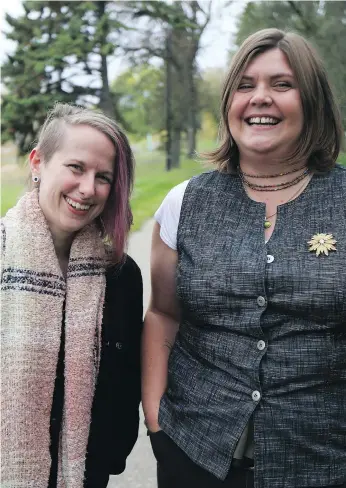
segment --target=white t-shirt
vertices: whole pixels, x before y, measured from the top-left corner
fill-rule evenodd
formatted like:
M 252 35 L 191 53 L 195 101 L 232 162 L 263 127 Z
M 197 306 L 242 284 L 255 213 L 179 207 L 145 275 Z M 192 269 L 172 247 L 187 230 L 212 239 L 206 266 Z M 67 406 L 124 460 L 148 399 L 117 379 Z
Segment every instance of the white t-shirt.
M 179 222 L 182 203 L 185 191 L 189 180 L 186 180 L 171 189 L 154 215 L 155 220 L 160 224 L 160 236 L 164 243 L 174 250 L 177 250 L 177 233 Z

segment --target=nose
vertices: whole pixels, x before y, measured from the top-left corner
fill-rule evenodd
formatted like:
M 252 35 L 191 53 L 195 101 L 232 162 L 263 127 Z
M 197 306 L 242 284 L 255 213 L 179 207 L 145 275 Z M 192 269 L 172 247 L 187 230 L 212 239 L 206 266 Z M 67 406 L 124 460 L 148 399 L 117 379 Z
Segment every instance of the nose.
M 272 99 L 269 92 L 268 88 L 262 85 L 258 85 L 260 86 L 257 86 L 254 92 L 250 102 L 252 106 L 270 106 L 272 103 Z
M 79 183 L 79 191 L 83 198 L 89 198 L 95 195 L 95 179 L 94 175 L 90 174 L 84 174 Z

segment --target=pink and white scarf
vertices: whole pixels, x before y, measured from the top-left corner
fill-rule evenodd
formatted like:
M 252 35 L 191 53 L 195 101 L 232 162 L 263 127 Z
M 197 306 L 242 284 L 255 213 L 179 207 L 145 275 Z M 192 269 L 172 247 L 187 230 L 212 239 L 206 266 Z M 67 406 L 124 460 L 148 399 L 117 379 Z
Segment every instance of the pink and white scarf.
M 87 226 L 76 235 L 71 248 L 66 281 L 61 271 L 55 251 L 51 234 L 39 204 L 37 189 L 24 196 L 2 221 L 1 323 L 2 332 L 1 347 L 1 475 L 0 484 L 2 488 L 47 488 L 51 466 L 50 449 L 50 419 L 63 321 L 63 308 L 65 303 L 65 331 L 64 402 L 59 451 L 58 488 L 82 488 L 94 390 L 99 367 L 102 317 L 106 282 L 105 277 L 106 258 L 104 245 L 95 224 Z

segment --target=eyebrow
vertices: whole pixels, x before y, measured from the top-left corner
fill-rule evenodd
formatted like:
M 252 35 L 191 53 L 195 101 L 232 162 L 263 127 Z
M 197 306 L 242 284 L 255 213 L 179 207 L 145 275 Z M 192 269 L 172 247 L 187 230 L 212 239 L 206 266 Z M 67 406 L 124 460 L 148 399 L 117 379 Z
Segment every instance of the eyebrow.
M 278 73 L 269 77 L 271 78 L 269 79 L 285 78 L 285 77 L 294 78 L 293 74 L 289 73 L 281 72 L 283 73 Z M 245 80 L 252 80 L 256 77 L 252 76 L 245 75 L 240 79 Z
M 114 173 L 115 172 L 111 171 L 106 170 L 104 171 L 100 170 L 102 171 L 97 171 L 98 174 L 109 175 L 112 179 L 114 175 Z M 76 159 L 72 159 L 69 161 L 74 162 L 75 162 L 85 167 L 86 165 L 83 161 Z

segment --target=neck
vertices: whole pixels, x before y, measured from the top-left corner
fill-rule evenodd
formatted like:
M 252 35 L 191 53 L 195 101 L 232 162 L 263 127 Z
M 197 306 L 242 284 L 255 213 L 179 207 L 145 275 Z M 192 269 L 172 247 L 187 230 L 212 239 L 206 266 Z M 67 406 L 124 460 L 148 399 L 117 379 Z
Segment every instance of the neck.
M 58 234 L 51 230 L 52 237 L 55 250 L 57 256 L 59 261 L 68 261 L 71 247 L 73 241 L 74 235 L 75 234 L 68 234 L 64 235 Z
M 259 176 L 263 175 L 264 178 L 267 175 L 271 175 L 289 172 L 294 169 L 302 169 L 306 167 L 306 162 L 301 162 L 296 164 L 288 163 L 284 161 L 277 159 L 269 159 L 267 155 L 260 156 L 255 158 L 240 158 L 240 167 L 243 172 Z M 288 175 L 285 177 L 283 177 L 283 181 L 292 179 L 292 175 Z

